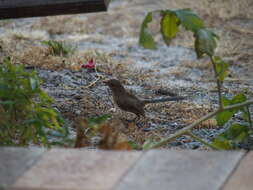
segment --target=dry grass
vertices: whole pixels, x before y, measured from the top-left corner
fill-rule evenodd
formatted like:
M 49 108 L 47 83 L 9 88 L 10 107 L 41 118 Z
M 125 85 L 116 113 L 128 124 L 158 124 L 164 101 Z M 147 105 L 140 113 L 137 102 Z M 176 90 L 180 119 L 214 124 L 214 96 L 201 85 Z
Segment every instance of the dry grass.
M 129 0 L 122 3 L 123 9 L 113 5 L 108 13 L 101 13 L 82 15 L 78 15 L 47 17 L 42 18 L 37 22 L 33 23 L 31 27 L 34 34 L 29 37 L 25 31 L 14 32 L 10 30 L 9 35 L 4 37 L 8 39 L 5 44 L 10 44 L 6 51 L 12 52 L 12 55 L 17 53 L 17 56 L 25 57 L 26 53 L 24 52 L 21 53 L 17 51 L 22 51 L 23 47 L 22 45 L 16 45 L 21 41 L 42 40 L 48 37 L 45 33 L 46 31 L 48 35 L 63 34 L 76 34 L 74 33 L 88 34 L 99 33 L 104 35 L 108 35 L 116 37 L 137 37 L 139 32 L 139 28 L 146 11 L 146 10 L 164 9 L 164 7 L 172 9 L 181 8 L 191 8 L 204 19 L 207 26 L 214 28 L 220 37 L 219 46 L 217 50 L 217 54 L 220 55 L 233 64 L 242 64 L 252 72 L 252 66 L 253 54 L 252 50 L 253 46 L 253 19 L 253 12 L 252 14 L 253 4 L 251 0 L 246 0 L 238 1 L 234 0 L 222 1 L 217 0 L 213 1 L 205 0 L 200 1 L 196 0 L 190 1 L 185 0 L 175 1 L 160 0 L 156 2 L 149 0 L 139 0 L 138 2 L 134 0 Z M 193 37 L 190 32 L 182 31 L 172 43 L 172 45 L 181 45 L 187 47 L 193 47 Z M 58 59 L 50 59 L 50 62 L 54 61 L 60 64 Z M 157 24 L 152 27 L 157 32 L 158 25 Z M 142 6 L 147 8 L 140 9 L 137 5 Z M 28 49 L 27 53 L 31 53 Z M 43 29 L 45 32 L 41 32 Z

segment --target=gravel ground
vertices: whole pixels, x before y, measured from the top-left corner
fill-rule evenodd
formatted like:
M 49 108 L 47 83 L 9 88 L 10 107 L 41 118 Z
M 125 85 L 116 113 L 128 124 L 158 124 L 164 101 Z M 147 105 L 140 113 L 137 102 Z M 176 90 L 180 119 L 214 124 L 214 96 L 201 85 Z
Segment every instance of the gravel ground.
M 161 42 L 161 38 L 157 33 L 157 24 L 152 24 L 151 29 L 160 45 L 157 51 L 146 50 L 138 46 L 138 36 L 140 25 L 147 11 L 164 8 L 183 8 L 188 7 L 192 8 L 206 21 L 207 25 L 214 28 L 221 38 L 218 53 L 231 64 L 230 75 L 224 85 L 224 91 L 226 95 L 231 96 L 248 88 L 248 95 L 252 96 L 253 87 L 252 42 L 252 17 L 249 7 L 253 4 L 245 0 L 238 4 L 232 0 L 228 4 L 219 2 L 197 1 L 190 2 L 182 0 L 168 3 L 164 0 L 154 2 L 150 0 L 136 0 L 120 1 L 112 1 L 108 13 L 99 13 L 23 19 L 0 21 L 0 44 L 3 48 L 0 54 L 13 56 L 17 62 L 33 65 L 44 80 L 43 88 L 51 96 L 55 98 L 55 107 L 72 122 L 78 117 L 89 117 L 107 113 L 111 114 L 115 118 L 120 118 L 126 127 L 132 123 L 133 116 L 127 113 L 111 112 L 114 105 L 111 99 L 110 93 L 100 80 L 91 87 L 87 87 L 100 76 L 104 78 L 119 78 L 128 89 L 142 98 L 162 97 L 173 94 L 183 95 L 188 97 L 186 101 L 176 103 L 154 104 L 146 106 L 147 116 L 147 122 L 142 121 L 138 124 L 143 130 L 136 135 L 126 133 L 130 139 L 143 143 L 146 139 L 155 134 L 160 137 L 166 137 L 194 121 L 217 107 L 217 95 L 211 66 L 208 59 L 197 60 L 193 47 L 192 35 L 183 31 L 172 44 L 169 48 Z M 75 54 L 69 58 L 49 56 L 46 47 L 41 44 L 41 40 L 63 40 L 77 48 Z M 225 129 L 217 127 L 215 122 L 211 120 L 194 129 L 193 133 L 209 141 Z M 203 149 L 203 144 L 194 141 L 186 136 L 182 136 L 166 147 L 175 147 L 193 149 Z M 84 69 L 80 69 L 80 65 L 87 62 L 91 58 L 96 60 L 98 73 Z

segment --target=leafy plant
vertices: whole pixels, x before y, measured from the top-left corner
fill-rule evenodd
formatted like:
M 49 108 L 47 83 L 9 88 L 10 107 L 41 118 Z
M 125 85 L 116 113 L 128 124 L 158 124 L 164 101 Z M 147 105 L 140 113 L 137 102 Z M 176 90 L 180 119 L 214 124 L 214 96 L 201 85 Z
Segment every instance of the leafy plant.
M 160 26 L 160 30 L 163 37 L 164 41 L 167 45 L 170 45 L 171 40 L 176 37 L 176 35 L 179 30 L 181 24 L 185 29 L 190 31 L 194 33 L 195 41 L 195 50 L 199 59 L 205 54 L 212 56 L 216 47 L 217 47 L 217 42 L 216 42 L 219 38 L 215 33 L 205 27 L 203 20 L 194 13 L 189 9 L 180 9 L 178 10 L 159 10 L 153 11 L 148 13 L 143 22 L 141 27 L 139 41 L 140 45 L 148 49 L 156 49 L 157 45 L 154 40 L 148 29 L 148 24 L 152 22 L 154 13 L 159 12 L 161 16 Z
M 214 140 L 212 144 L 216 147 L 218 147 L 224 149 L 232 149 L 239 148 L 241 143 L 242 144 L 245 143 L 250 136 L 250 135 L 252 132 L 249 127 L 250 126 L 246 125 L 236 123 L 236 124 L 231 125 L 227 130 L 219 135 Z
M 23 146 L 31 143 L 36 144 L 40 144 L 48 146 L 52 143 L 49 138 L 52 133 L 63 135 L 60 137 L 65 137 L 68 133 L 67 128 L 62 128 L 60 125 L 64 123 L 59 114 L 51 106 L 52 100 L 40 87 L 42 82 L 35 71 L 31 72 L 26 72 L 23 65 L 16 65 L 12 64 L 10 58 L 5 58 L 3 62 L 0 65 L 0 145 L 19 145 Z
M 153 13 L 151 12 L 149 13 L 148 13 L 142 24 L 140 35 L 139 42 L 143 47 L 150 49 L 156 49 L 156 45 L 154 40 L 152 36 L 148 31 L 148 25 L 153 19 L 153 15 L 152 15 Z
M 64 56 L 66 57 L 73 54 L 76 49 L 76 47 L 74 47 L 71 45 L 64 42 L 49 40 L 47 41 L 42 41 L 42 44 L 47 45 L 50 49 L 52 55 L 60 56 Z
M 219 126 L 223 126 L 231 119 L 233 115 L 239 112 L 243 112 L 243 118 L 244 122 L 238 123 L 231 123 L 228 127 L 226 131 L 217 136 L 214 140 L 212 144 L 217 147 L 224 149 L 232 149 L 239 148 L 241 144 L 245 143 L 246 141 L 247 143 L 250 138 L 250 136 L 253 132 L 252 123 L 249 111 L 247 106 L 245 107 L 240 107 L 218 113 L 216 116 L 217 123 Z M 227 106 L 245 102 L 247 99 L 245 95 L 241 93 L 235 96 L 231 99 L 227 99 L 226 97 L 222 97 L 222 101 L 224 106 Z
M 215 111 L 208 114 L 172 135 L 161 140 L 160 142 L 153 143 L 148 142 L 144 147 L 146 149 L 156 148 L 174 140 L 181 135 L 188 135 L 198 141 L 214 149 L 231 149 L 239 147 L 239 144 L 250 140 L 253 133 L 253 126 L 248 105 L 253 104 L 253 100 L 248 100 L 244 94 L 239 94 L 230 99 L 228 99 L 222 95 L 222 85 L 228 73 L 229 64 L 225 62 L 219 57 L 215 56 L 215 51 L 219 37 L 213 32 L 205 27 L 203 20 L 189 9 L 180 9 L 178 10 L 158 10 L 150 12 L 147 14 L 141 26 L 139 41 L 140 45 L 149 49 L 157 49 L 157 45 L 148 29 L 148 24 L 152 22 L 154 13 L 160 13 L 161 17 L 160 26 L 160 31 L 164 41 L 168 46 L 174 37 L 175 38 L 180 26 L 192 32 L 195 38 L 195 51 L 198 58 L 202 58 L 205 54 L 209 57 L 213 66 L 214 76 L 216 80 L 219 100 L 219 108 Z M 216 119 L 219 126 L 223 126 L 229 122 L 230 120 L 237 112 L 242 112 L 245 124 L 241 124 L 235 123 L 227 127 L 226 131 L 215 138 L 213 143 L 211 144 L 192 134 L 191 130 L 202 122 L 216 116 Z

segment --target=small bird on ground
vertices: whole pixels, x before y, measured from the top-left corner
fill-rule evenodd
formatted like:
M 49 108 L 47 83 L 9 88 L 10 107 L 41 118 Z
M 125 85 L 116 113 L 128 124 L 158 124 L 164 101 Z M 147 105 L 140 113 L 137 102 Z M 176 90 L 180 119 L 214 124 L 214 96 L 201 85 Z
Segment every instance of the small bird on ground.
M 112 92 L 113 97 L 114 101 L 118 106 L 121 109 L 128 112 L 135 113 L 138 118 L 141 116 L 145 117 L 145 113 L 144 109 L 145 105 L 151 103 L 155 103 L 171 101 L 176 101 L 185 99 L 185 97 L 180 96 L 170 97 L 158 99 L 140 99 L 138 98 L 134 95 L 128 92 L 118 80 L 114 79 L 109 79 L 111 80 L 104 81 L 105 84 L 109 86 L 109 87 Z

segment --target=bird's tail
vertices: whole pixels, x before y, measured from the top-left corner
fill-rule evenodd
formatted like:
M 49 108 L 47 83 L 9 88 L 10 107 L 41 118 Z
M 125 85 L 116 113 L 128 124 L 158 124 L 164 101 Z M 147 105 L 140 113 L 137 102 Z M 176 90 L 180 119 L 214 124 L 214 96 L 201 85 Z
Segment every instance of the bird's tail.
M 164 98 L 156 99 L 145 99 L 141 101 L 145 104 L 152 103 L 166 102 L 169 101 L 177 101 L 186 99 L 186 97 L 180 96 L 177 96 L 173 97 Z

